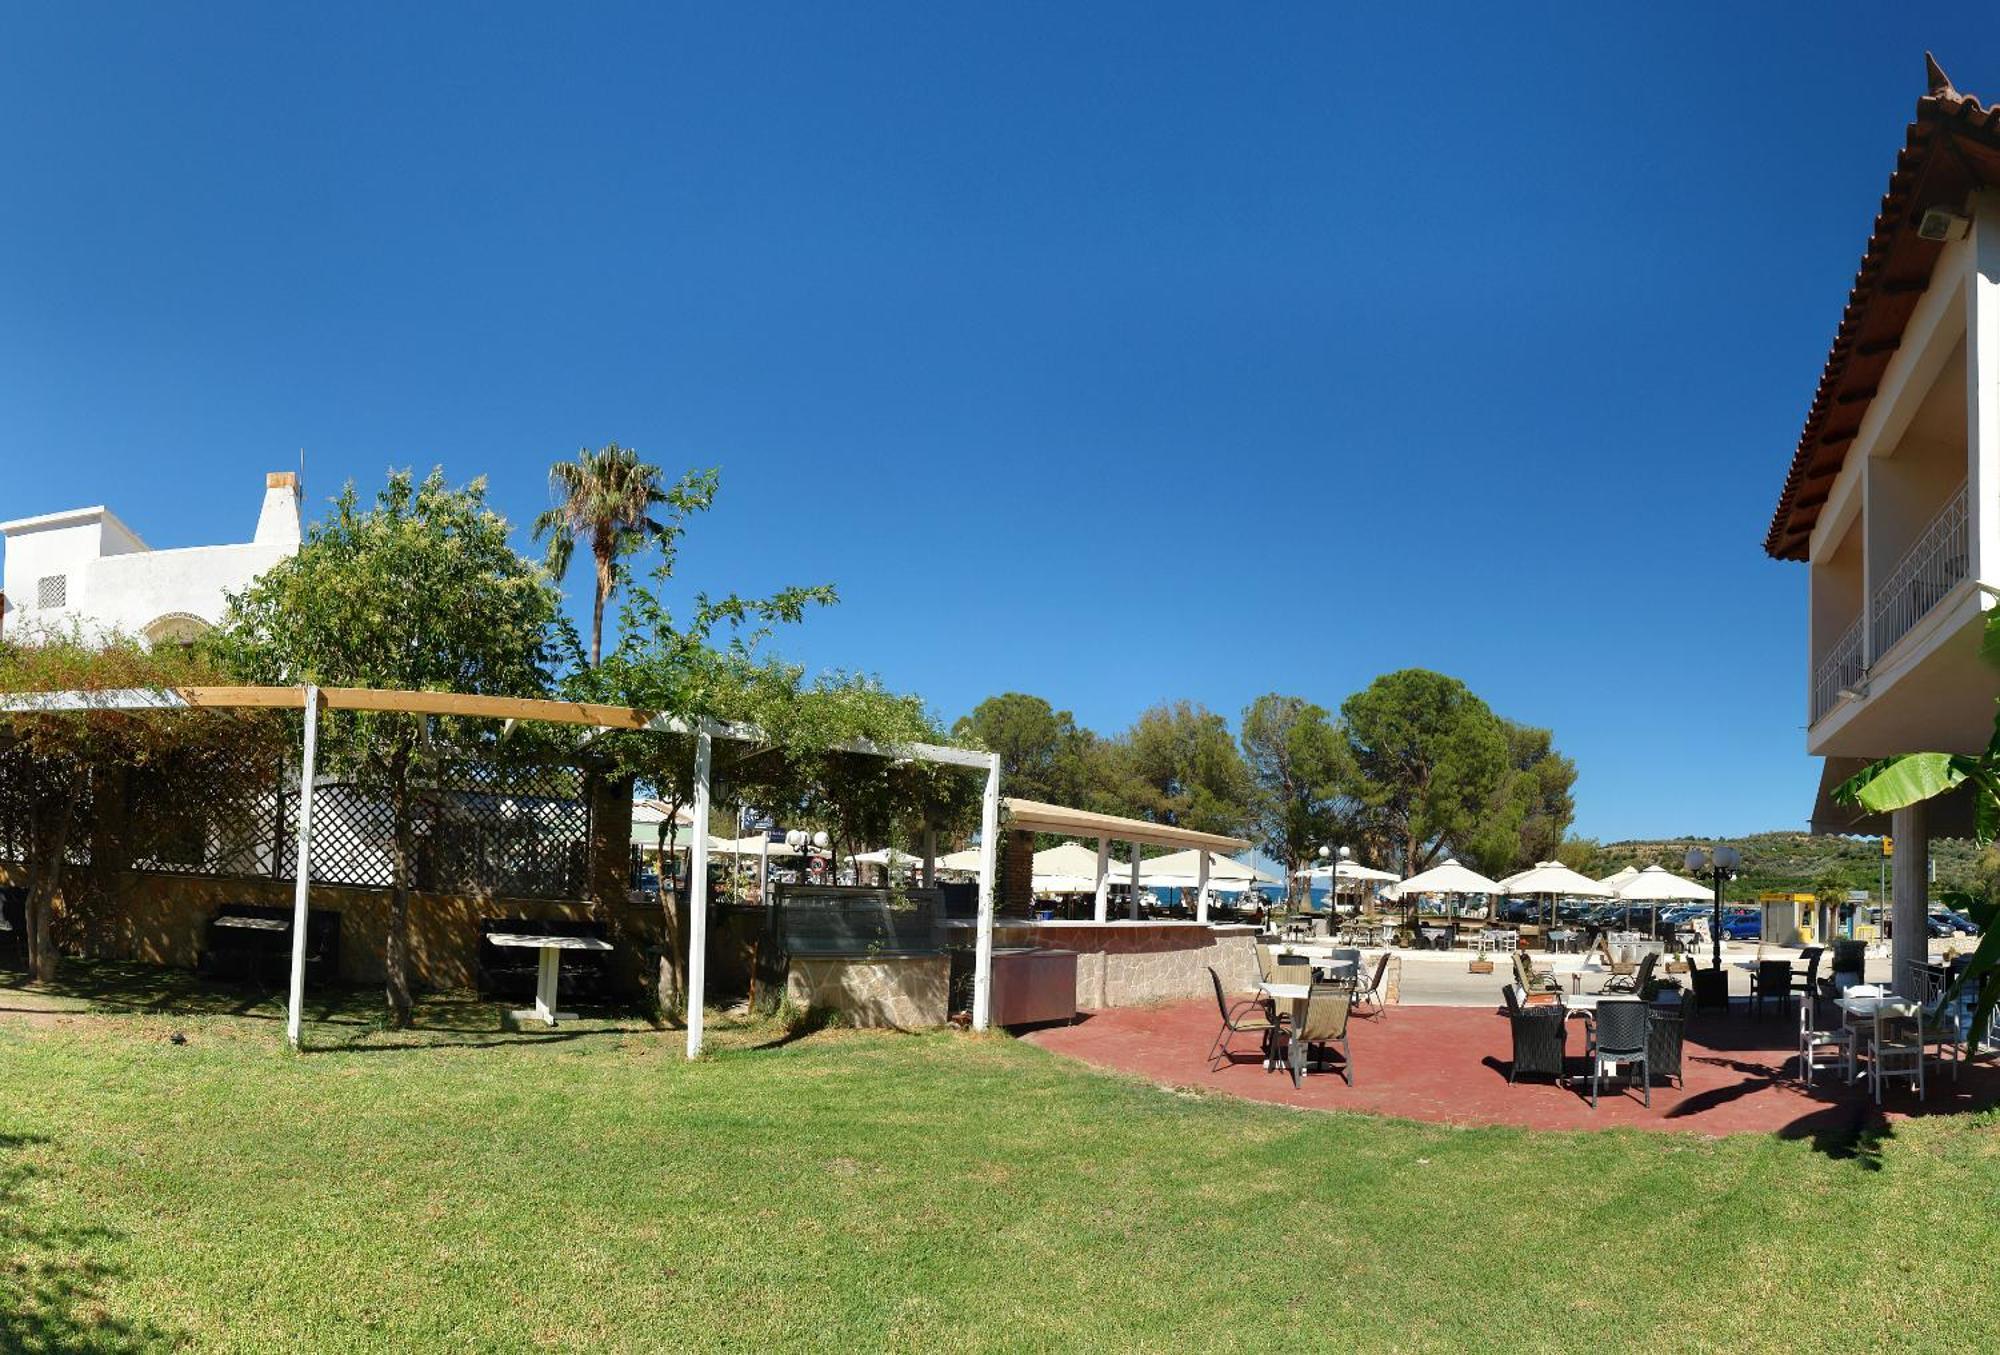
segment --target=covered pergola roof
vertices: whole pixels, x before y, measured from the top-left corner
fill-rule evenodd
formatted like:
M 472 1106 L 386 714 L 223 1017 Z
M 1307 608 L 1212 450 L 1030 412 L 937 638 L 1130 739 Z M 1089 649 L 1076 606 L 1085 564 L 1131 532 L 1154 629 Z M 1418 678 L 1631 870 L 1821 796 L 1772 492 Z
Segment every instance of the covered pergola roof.
M 95 711 L 295 709 L 303 711 L 340 710 L 555 723 L 597 729 L 672 733 L 695 736 L 693 823 L 708 822 L 714 738 L 761 743 L 766 735 L 755 726 L 703 717 L 687 718 L 615 705 L 427 691 L 302 686 L 215 686 L 0 693 L 0 715 Z M 998 754 L 924 743 L 886 745 L 856 738 L 834 745 L 837 750 L 903 761 L 940 763 L 984 772 L 977 943 L 974 971 L 973 1026 L 984 1030 L 990 1023 L 993 908 L 1000 769 Z M 295 1047 L 300 1042 L 307 910 L 311 878 L 312 810 L 318 719 L 304 720 L 292 961 L 287 1038 Z M 706 955 L 708 834 L 702 833 L 692 842 L 689 898 L 688 1057 L 702 1052 Z
M 1244 839 L 1035 801 L 1008 797 L 1003 800 L 1011 829 L 1080 837 L 1098 837 L 1142 845 L 1181 848 L 1206 848 L 1231 853 L 1248 849 L 1252 844 Z

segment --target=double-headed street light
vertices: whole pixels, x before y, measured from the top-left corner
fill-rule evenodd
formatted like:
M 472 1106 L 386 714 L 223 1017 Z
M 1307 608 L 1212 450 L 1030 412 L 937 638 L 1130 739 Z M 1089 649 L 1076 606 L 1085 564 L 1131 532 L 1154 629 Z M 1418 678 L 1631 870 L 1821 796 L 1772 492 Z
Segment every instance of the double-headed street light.
M 1721 952 L 1723 893 L 1725 883 L 1733 877 L 1741 865 L 1740 852 L 1725 843 L 1711 848 L 1692 846 L 1685 855 L 1684 866 L 1689 873 L 1711 881 L 1714 892 L 1712 931 L 1712 968 L 1718 971 L 1722 968 Z
M 1322 863 L 1329 867 L 1329 915 L 1336 914 L 1338 910 L 1338 864 L 1350 861 L 1353 853 L 1347 846 L 1343 845 L 1336 848 L 1323 844 L 1317 849 L 1317 856 Z

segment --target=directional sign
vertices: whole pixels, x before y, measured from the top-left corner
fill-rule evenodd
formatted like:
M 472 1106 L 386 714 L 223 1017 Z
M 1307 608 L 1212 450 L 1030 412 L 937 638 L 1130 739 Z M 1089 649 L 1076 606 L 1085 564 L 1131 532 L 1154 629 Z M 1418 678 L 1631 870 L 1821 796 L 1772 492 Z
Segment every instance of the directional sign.
M 1894 844 L 1893 837 L 1885 834 L 1881 840 L 1881 854 L 1885 857 L 1894 857 Z

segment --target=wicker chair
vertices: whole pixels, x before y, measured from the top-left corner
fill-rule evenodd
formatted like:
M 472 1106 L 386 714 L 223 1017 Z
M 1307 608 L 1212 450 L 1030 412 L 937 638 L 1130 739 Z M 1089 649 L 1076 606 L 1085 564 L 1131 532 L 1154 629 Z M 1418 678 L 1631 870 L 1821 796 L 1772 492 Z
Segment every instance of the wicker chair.
M 1614 972 L 1599 989 L 1599 995 L 1639 994 L 1644 991 L 1651 982 L 1659 957 L 1658 952 L 1648 951 L 1639 961 L 1635 970 L 1629 973 Z
M 1353 1082 L 1352 1056 L 1348 1041 L 1348 1028 L 1353 992 L 1347 985 L 1332 983 L 1314 983 L 1287 1041 L 1287 1056 L 1295 1087 L 1302 1086 L 1304 1077 L 1311 1067 L 1314 1049 L 1338 1045 L 1341 1053 L 1340 1073 L 1350 1087 Z
M 1627 1001 L 1601 1002 L 1594 1011 L 1585 1014 L 1587 1038 L 1586 1054 L 1590 1072 L 1590 1105 L 1595 1110 L 1607 1065 L 1615 1069 L 1626 1068 L 1636 1064 L 1640 1070 L 1639 1080 L 1645 1105 L 1650 1108 L 1650 1041 L 1651 1007 L 1635 998 Z
M 1761 1019 L 1766 1001 L 1778 1000 L 1781 1004 L 1789 1000 L 1794 988 L 1794 970 L 1790 960 L 1759 960 L 1752 976 L 1750 1000 L 1755 1015 Z
M 1353 994 L 1353 1011 L 1355 1015 L 1385 1016 L 1387 1007 L 1385 980 L 1391 957 L 1389 952 L 1383 951 L 1369 977 L 1356 981 Z M 1371 1009 L 1365 1012 L 1360 1009 L 1365 1003 Z
M 1677 1086 L 1685 1086 L 1682 1070 L 1687 993 L 1675 993 L 1672 997 L 1652 1002 L 1647 1042 L 1647 1072 L 1649 1081 L 1655 1077 L 1672 1080 Z
M 1559 1004 L 1534 1007 L 1525 1006 L 1516 985 L 1508 985 L 1503 991 L 1512 1034 L 1513 1052 L 1507 1080 L 1512 1085 L 1522 1073 L 1551 1075 L 1561 1083 L 1566 1075 L 1566 1048 L 1567 1026 L 1565 1009 Z
M 1524 992 L 1546 992 L 1561 993 L 1562 987 L 1560 979 L 1553 974 L 1545 973 L 1535 970 L 1526 952 L 1517 950 L 1513 955 L 1514 979 Z
M 1232 1005 L 1225 994 L 1222 981 L 1215 968 L 1209 967 L 1219 1015 L 1222 1024 L 1208 1057 L 1211 1071 L 1215 1071 L 1231 1058 L 1230 1041 L 1235 1035 L 1249 1033 L 1259 1034 L 1263 1042 L 1261 1055 L 1268 1071 L 1271 1061 L 1271 1047 L 1275 1035 L 1281 1028 L 1265 1003 L 1258 999 L 1241 1000 Z

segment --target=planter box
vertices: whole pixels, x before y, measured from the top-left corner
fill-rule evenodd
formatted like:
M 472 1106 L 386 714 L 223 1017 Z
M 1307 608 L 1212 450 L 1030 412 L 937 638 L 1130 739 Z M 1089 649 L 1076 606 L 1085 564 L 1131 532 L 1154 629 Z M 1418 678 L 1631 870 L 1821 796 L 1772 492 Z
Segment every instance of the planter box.
M 1489 974 L 1494 972 L 1495 965 L 1491 960 L 1481 959 L 1475 959 L 1468 962 L 1468 972 L 1478 974 Z

